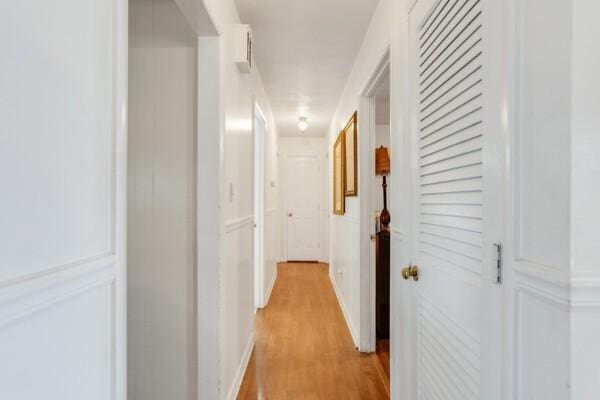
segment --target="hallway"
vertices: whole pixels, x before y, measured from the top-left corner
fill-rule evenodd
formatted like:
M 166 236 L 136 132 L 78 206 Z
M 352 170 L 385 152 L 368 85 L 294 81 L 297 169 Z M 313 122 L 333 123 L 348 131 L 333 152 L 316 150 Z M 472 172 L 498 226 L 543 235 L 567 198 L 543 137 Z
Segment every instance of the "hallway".
M 237 399 L 243 400 L 266 399 L 270 400 L 315 399 L 365 399 L 376 400 L 389 398 L 389 384 L 377 356 L 360 354 L 355 348 L 328 276 L 328 266 L 324 264 L 283 263 L 278 265 L 278 277 L 267 308 L 257 311 L 256 326 L 256 344 Z
M 600 0 L 6 0 L 0 4 L 0 188 L 0 400 L 600 400 L 600 44 Z

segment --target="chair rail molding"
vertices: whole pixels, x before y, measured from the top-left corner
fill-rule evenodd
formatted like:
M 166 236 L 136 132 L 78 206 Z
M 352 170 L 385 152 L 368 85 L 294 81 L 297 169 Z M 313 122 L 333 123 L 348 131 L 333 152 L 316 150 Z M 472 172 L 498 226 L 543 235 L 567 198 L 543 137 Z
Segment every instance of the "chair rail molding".
M 254 214 L 250 214 L 239 218 L 231 219 L 225 223 L 225 233 L 230 233 L 242 229 L 247 226 L 254 224 Z
M 112 285 L 116 278 L 116 254 L 108 253 L 99 256 L 61 266 L 42 272 L 0 283 L 0 327 L 25 317 L 40 310 L 50 307 L 59 302 L 64 301 L 85 292 L 104 285 Z

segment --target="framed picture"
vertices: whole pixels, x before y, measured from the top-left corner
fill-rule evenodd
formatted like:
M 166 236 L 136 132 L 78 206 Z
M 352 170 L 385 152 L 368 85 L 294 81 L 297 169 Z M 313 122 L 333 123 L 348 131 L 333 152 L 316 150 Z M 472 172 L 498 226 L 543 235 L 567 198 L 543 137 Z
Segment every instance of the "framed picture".
M 345 196 L 351 197 L 352 196 L 358 196 L 357 163 L 357 112 L 354 112 L 350 120 L 342 132 L 344 137 L 345 145 Z
M 343 215 L 345 212 L 345 144 L 343 132 L 340 132 L 333 148 L 333 213 L 337 215 Z

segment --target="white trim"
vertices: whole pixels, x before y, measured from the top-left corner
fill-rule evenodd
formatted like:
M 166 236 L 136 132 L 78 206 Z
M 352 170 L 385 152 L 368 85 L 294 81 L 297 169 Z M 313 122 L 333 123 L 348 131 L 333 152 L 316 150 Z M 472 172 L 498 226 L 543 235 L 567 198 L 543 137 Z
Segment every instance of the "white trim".
M 515 291 L 524 291 L 554 305 L 565 307 L 570 306 L 570 292 L 568 275 L 563 274 L 555 269 L 539 264 L 530 263 L 522 260 L 514 262 L 514 270 L 515 278 L 514 285 Z
M 267 291 L 265 295 L 264 302 L 261 306 L 260 308 L 264 308 L 268 306 L 272 292 L 276 282 L 278 275 L 278 270 L 276 265 L 276 267 L 272 279 L 270 283 Z
M 113 254 L 106 255 L 92 258 L 63 267 L 55 268 L 49 271 L 10 281 L 0 284 L 0 327 L 8 324 L 73 297 L 97 287 L 113 284 L 116 278 L 117 264 L 117 257 Z
M 129 1 L 119 0 L 116 5 L 115 14 L 115 34 L 116 46 L 114 55 L 115 59 L 115 83 L 114 114 L 113 161 L 114 175 L 113 180 L 114 200 L 113 207 L 114 213 L 113 240 L 114 264 L 104 270 L 97 270 L 94 275 L 95 283 L 87 281 L 88 289 L 104 284 L 112 284 L 112 300 L 113 314 L 112 327 L 113 343 L 112 347 L 113 371 L 111 378 L 111 397 L 116 400 L 127 400 L 127 379 L 128 375 L 127 360 L 127 296 L 127 239 L 128 149 L 128 116 L 129 70 Z M 107 276 L 112 268 L 112 278 Z
M 254 302 L 255 308 L 261 307 L 265 301 L 264 296 L 265 264 L 265 238 L 267 215 L 265 204 L 265 192 L 266 188 L 265 179 L 265 155 L 266 137 L 268 130 L 267 121 L 256 99 L 253 100 L 254 109 L 254 113 L 252 122 L 253 126 L 254 146 L 254 180 L 253 184 L 254 194 L 254 241 L 253 245 L 254 253 Z M 260 132 L 257 125 L 263 124 Z
M 594 271 L 588 272 L 573 272 L 570 284 L 570 290 L 571 310 L 576 311 L 589 311 L 600 312 L 600 274 Z
M 225 223 L 225 233 L 230 233 L 241 229 L 254 223 L 254 215 L 251 214 L 240 218 L 231 219 Z
M 359 344 L 357 332 L 352 323 L 349 312 L 338 289 L 335 279 L 329 274 L 329 277 L 340 307 L 353 341 L 356 348 L 359 349 Z
M 249 362 L 252 354 L 255 342 L 254 333 L 252 333 L 249 338 L 241 360 L 239 365 L 233 382 L 228 394 L 227 399 L 230 400 L 234 400 L 237 398 Z
M 197 122 L 197 160 L 203 161 L 197 163 L 196 213 L 197 287 L 197 364 L 198 398 L 217 399 L 220 394 L 222 335 L 221 319 L 222 301 L 222 287 L 221 278 L 223 266 L 222 256 L 225 252 L 223 236 L 225 228 L 222 201 L 224 197 L 224 161 L 223 152 L 224 122 L 222 89 L 223 85 L 220 65 L 221 37 L 198 37 Z

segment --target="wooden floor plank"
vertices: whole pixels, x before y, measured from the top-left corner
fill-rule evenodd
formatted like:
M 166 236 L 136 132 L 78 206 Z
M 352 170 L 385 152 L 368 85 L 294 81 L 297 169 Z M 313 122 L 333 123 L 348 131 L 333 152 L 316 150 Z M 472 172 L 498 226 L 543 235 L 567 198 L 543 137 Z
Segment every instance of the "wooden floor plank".
M 284 263 L 278 266 L 278 276 L 268 307 L 257 312 L 256 327 L 256 344 L 238 396 L 238 400 L 329 400 L 333 399 L 364 400 L 389 400 L 389 384 L 376 354 L 364 355 L 356 350 L 329 279 L 327 264 Z

